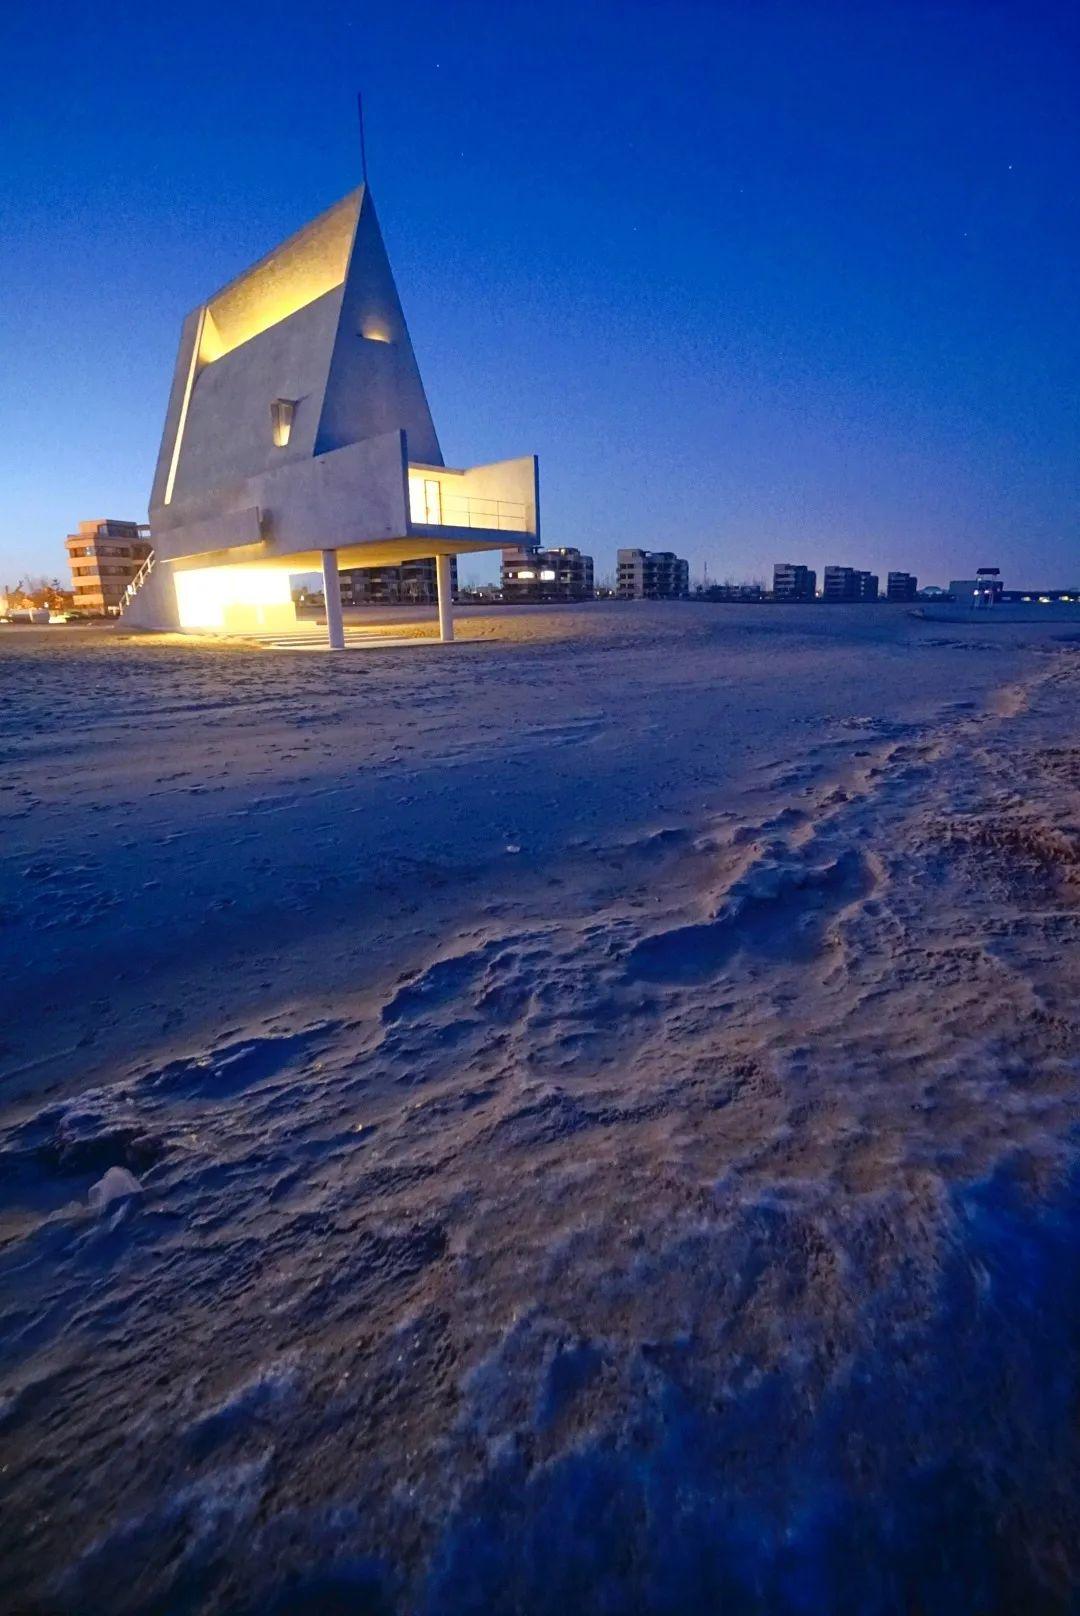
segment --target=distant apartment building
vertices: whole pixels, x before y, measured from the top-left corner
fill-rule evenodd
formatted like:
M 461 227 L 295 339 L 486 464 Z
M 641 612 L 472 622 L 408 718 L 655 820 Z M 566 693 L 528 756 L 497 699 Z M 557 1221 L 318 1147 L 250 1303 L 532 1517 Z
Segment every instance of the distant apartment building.
M 687 560 L 679 558 L 672 552 L 652 552 L 634 548 L 620 548 L 617 553 L 617 574 L 616 593 L 620 599 L 657 599 L 685 597 L 689 592 L 689 565 Z
M 437 601 L 437 564 L 434 557 L 407 561 L 395 566 L 342 569 L 339 573 L 342 606 L 385 605 L 434 605 Z M 456 557 L 450 557 L 450 583 L 452 596 L 456 597 L 458 586 Z
M 916 576 L 906 572 L 889 572 L 887 579 L 887 600 L 893 602 L 907 602 L 915 600 L 917 591 L 917 580 Z
M 116 614 L 127 589 L 139 573 L 152 551 L 149 526 L 109 518 L 80 522 L 78 534 L 69 535 L 65 542 L 72 579 L 75 609 L 89 612 Z
M 825 567 L 823 577 L 823 597 L 825 601 L 842 602 L 862 602 L 877 601 L 879 593 L 879 579 L 877 575 L 849 567 L 831 565 Z
M 702 599 L 712 602 L 737 603 L 759 603 L 765 598 L 764 586 L 759 583 L 745 583 L 741 584 L 725 583 L 708 585 L 696 592 Z
M 594 560 L 573 547 L 539 549 L 522 548 L 503 552 L 501 571 L 503 602 L 516 602 L 592 599 L 594 592 Z
M 817 579 L 815 570 L 800 564 L 782 563 L 774 565 L 773 578 L 773 598 L 778 601 L 811 601 L 815 600 Z

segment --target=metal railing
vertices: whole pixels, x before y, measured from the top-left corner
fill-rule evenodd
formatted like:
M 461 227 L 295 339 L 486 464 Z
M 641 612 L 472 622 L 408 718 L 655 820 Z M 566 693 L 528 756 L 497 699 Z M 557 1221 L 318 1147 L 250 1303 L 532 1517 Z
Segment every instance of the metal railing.
M 154 554 L 152 550 L 125 589 L 118 605 L 118 614 L 122 616 L 126 608 L 133 600 L 139 589 L 154 567 Z
M 528 523 L 528 508 L 524 502 L 511 501 L 447 493 L 444 486 L 437 510 L 410 508 L 410 519 L 416 525 L 482 529 L 524 533 L 530 531 Z

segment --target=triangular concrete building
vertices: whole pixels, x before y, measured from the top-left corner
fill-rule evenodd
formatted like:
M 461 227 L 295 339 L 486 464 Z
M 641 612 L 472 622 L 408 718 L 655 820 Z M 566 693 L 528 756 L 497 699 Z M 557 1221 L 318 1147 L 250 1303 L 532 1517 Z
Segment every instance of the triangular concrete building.
M 342 643 L 337 570 L 437 556 L 443 637 L 449 637 L 449 556 L 539 543 L 538 474 L 534 455 L 468 469 L 446 468 L 367 186 L 352 192 L 203 303 L 184 322 L 151 498 L 152 559 L 125 606 L 125 619 L 136 626 L 244 631 L 293 626 L 290 576 L 323 568 L 330 643 Z

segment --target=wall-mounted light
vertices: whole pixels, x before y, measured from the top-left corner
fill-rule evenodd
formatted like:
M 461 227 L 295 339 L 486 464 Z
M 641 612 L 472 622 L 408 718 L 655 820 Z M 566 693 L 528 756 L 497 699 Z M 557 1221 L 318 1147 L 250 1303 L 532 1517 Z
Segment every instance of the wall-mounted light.
M 367 316 L 361 322 L 360 330 L 362 337 L 366 340 L 384 343 L 391 343 L 393 339 L 387 322 L 378 316 Z
M 296 401 L 279 398 L 271 402 L 271 415 L 273 442 L 278 447 L 285 447 L 289 443 L 293 421 Z

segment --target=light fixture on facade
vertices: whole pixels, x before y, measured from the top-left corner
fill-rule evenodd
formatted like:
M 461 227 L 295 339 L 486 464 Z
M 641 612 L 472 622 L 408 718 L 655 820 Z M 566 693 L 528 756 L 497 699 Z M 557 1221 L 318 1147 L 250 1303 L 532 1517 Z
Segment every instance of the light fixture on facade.
M 393 340 L 387 322 L 377 316 L 366 316 L 361 323 L 361 335 L 366 340 L 390 344 Z
M 289 443 L 293 421 L 296 400 L 277 398 L 271 404 L 271 416 L 273 441 L 276 447 L 285 447 Z

